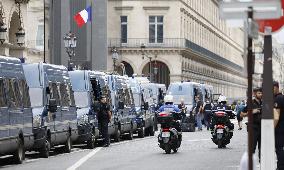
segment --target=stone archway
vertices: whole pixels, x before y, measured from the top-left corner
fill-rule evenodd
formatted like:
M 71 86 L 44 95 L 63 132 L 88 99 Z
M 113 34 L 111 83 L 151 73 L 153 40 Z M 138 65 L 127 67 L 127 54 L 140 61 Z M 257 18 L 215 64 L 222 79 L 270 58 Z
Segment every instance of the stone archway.
M 125 70 L 125 74 L 129 76 L 129 77 L 133 77 L 132 76 L 134 73 L 133 67 L 127 62 L 126 61 L 122 61 L 123 65 L 124 63 Z
M 168 86 L 170 83 L 170 71 L 168 66 L 164 63 L 160 61 L 152 61 L 152 76 L 153 74 L 152 82 L 163 84 L 165 84 L 168 88 Z M 150 63 L 148 62 L 144 67 L 142 71 L 142 74 L 149 77 L 151 75 L 149 74 L 150 68 Z M 154 72 L 154 68 L 157 68 L 157 73 Z

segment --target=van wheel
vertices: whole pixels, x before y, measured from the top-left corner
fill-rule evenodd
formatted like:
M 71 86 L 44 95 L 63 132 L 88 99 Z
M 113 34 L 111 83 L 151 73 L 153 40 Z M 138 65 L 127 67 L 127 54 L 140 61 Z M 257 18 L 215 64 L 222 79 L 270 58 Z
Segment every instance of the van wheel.
M 25 160 L 25 153 L 24 144 L 22 140 L 23 139 L 18 138 L 17 140 L 18 144 L 17 150 L 13 153 L 13 159 L 15 163 L 20 164 L 24 161 L 22 160 Z
M 96 139 L 94 135 L 92 134 L 90 138 L 87 142 L 87 145 L 89 149 L 94 149 L 96 144 Z
M 121 137 L 120 139 L 121 133 L 120 129 L 117 129 L 117 130 L 114 136 L 114 141 L 116 142 L 120 142 L 120 141 Z
M 140 138 L 144 138 L 145 136 L 145 127 L 141 127 L 143 128 L 139 130 L 138 133 L 138 137 Z
M 64 147 L 64 152 L 69 153 L 70 153 L 72 148 L 72 144 L 70 134 L 68 134 L 67 140 Z
M 50 141 L 47 139 L 45 139 L 45 145 L 43 147 L 40 151 L 40 156 L 44 158 L 48 158 L 49 157 L 50 147 L 51 149 Z
M 154 136 L 155 132 L 154 126 L 150 126 L 152 127 L 149 127 L 149 132 L 150 136 Z

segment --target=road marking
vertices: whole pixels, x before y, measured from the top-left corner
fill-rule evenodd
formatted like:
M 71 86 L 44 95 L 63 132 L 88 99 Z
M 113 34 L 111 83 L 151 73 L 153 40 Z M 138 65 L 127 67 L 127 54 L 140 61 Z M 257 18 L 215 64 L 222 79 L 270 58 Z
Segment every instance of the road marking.
M 67 169 L 68 170 L 75 170 L 79 167 L 85 162 L 92 157 L 98 152 L 102 149 L 102 147 L 98 147 L 100 148 L 97 148 L 84 157 L 82 158 L 78 161 L 72 166 Z
M 210 141 L 212 139 L 194 139 L 192 140 L 187 140 L 188 142 L 192 142 L 205 141 Z

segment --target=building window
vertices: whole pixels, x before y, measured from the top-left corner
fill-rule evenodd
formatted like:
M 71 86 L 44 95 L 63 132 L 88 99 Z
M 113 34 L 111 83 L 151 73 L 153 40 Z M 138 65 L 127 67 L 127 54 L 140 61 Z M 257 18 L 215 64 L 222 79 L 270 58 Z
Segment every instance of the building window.
M 163 43 L 163 16 L 149 16 L 149 42 L 152 43 Z
M 36 40 L 36 47 L 38 48 L 43 49 L 44 43 L 44 25 L 38 25 L 37 33 Z
M 127 16 L 121 16 L 121 43 L 127 43 Z

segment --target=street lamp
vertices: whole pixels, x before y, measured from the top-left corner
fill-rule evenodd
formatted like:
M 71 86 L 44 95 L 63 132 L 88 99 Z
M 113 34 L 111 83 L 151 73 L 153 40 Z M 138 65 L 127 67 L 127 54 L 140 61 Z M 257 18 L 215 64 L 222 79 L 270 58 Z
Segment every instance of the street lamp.
M 116 61 L 117 61 L 119 56 L 118 55 L 117 48 L 116 47 L 112 47 L 111 51 L 112 53 L 113 66 L 113 70 L 115 73 L 116 69 Z
M 77 40 L 76 36 L 75 35 L 75 34 L 70 31 L 70 32 L 65 35 L 63 39 L 64 41 L 66 51 L 69 57 L 68 64 L 68 68 L 69 72 L 71 70 L 73 70 L 71 61 L 72 57 L 75 57 L 75 51 Z
M 4 17 L 5 19 L 4 14 L 4 10 L 3 6 L 1 6 L 0 11 L 0 41 L 2 45 L 5 41 L 7 36 L 7 28 L 4 22 Z
M 24 0 L 15 0 L 15 2 L 18 6 L 19 14 L 19 25 L 20 25 L 18 29 L 18 32 L 14 33 L 16 34 L 16 37 L 17 43 L 20 47 L 24 45 L 25 41 L 25 31 L 22 25 L 21 9 L 20 4 L 21 6 L 21 3 L 27 2 Z
M 145 53 L 146 46 L 143 42 L 140 47 L 141 48 L 142 58 L 143 59 L 146 57 L 150 60 L 149 65 L 149 72 L 150 82 L 152 82 L 152 57 L 151 56 L 147 56 Z M 154 70 L 154 75 L 156 71 L 157 74 L 158 68 L 155 67 Z M 157 58 L 157 55 L 155 55 L 155 58 Z

